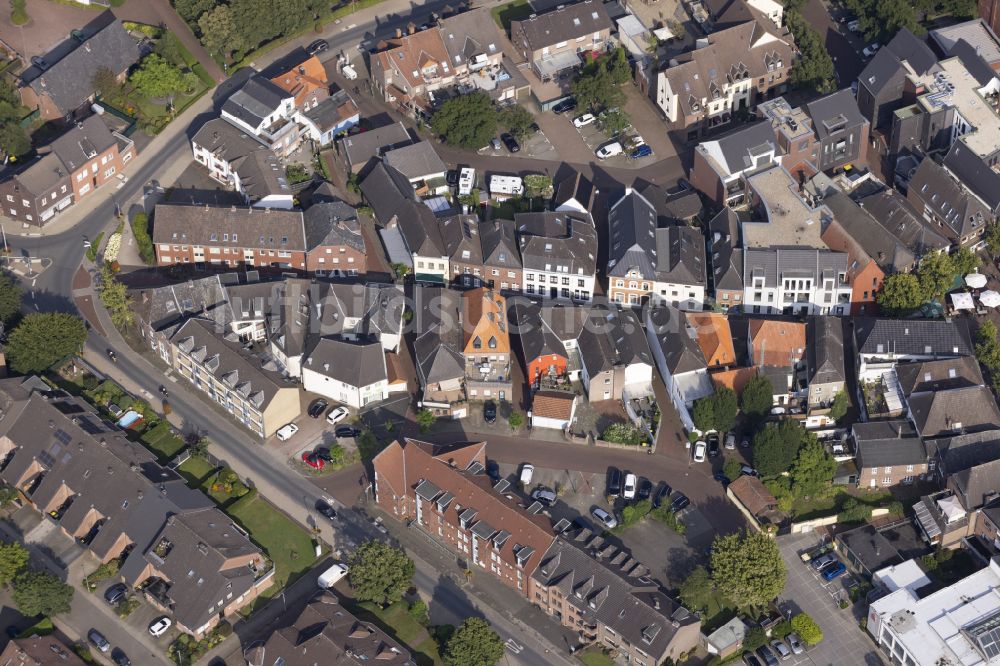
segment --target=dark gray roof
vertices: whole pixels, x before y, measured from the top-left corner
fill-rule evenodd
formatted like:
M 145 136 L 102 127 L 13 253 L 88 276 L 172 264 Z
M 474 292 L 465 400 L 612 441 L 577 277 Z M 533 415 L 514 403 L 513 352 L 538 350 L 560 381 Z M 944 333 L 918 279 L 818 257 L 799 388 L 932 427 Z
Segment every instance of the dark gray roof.
M 894 420 L 857 423 L 853 426 L 859 468 L 889 467 L 903 465 L 917 465 L 926 463 L 928 458 L 925 443 L 908 420 Z
M 650 579 L 637 577 L 638 572 L 645 574 L 647 569 L 626 554 L 620 554 L 609 560 L 599 559 L 597 554 L 582 550 L 583 544 L 558 536 L 544 556 L 532 576 L 542 586 L 559 588 L 567 602 L 576 608 L 582 621 L 589 624 L 602 624 L 614 630 L 620 637 L 653 657 L 654 662 L 659 662 L 669 649 L 675 636 L 680 629 L 700 622 L 699 618 L 665 595 Z
M 465 369 L 463 330 L 459 323 L 462 306 L 460 293 L 451 290 L 434 287 L 421 287 L 414 290 L 414 360 L 422 386 L 464 377 Z
M 596 189 L 591 181 L 577 171 L 575 171 L 555 185 L 553 200 L 553 207 L 557 209 L 569 202 L 575 202 L 571 205 L 578 205 L 586 210 L 591 211 L 593 204 L 593 200 L 596 193 Z
M 409 179 L 416 179 L 447 172 L 447 167 L 436 152 L 433 145 L 428 141 L 422 141 L 393 149 L 384 153 L 383 158 L 384 162 L 397 170 Z
M 957 472 L 952 475 L 954 484 L 958 491 L 963 497 L 963 504 L 967 511 L 972 511 L 981 506 L 985 502 L 994 499 L 1000 490 L 1000 459 L 983 463 Z
M 197 145 L 210 151 L 218 158 L 227 162 L 234 162 L 247 156 L 252 152 L 262 150 L 267 151 L 267 147 L 251 134 L 222 118 L 215 118 L 205 123 L 193 137 L 192 142 Z
M 278 157 L 268 150 L 260 150 L 251 153 L 236 163 L 235 169 L 239 177 L 242 188 L 247 196 L 254 201 L 258 201 L 270 195 L 282 195 L 291 196 L 292 192 L 286 176 L 284 165 Z
M 813 122 L 813 129 L 821 140 L 827 138 L 833 132 L 840 131 L 840 129 L 830 129 L 834 127 L 839 128 L 843 126 L 854 127 L 867 122 L 861 114 L 858 108 L 855 98 L 849 87 L 831 94 L 809 102 L 805 104 L 808 114 Z
M 886 47 L 879 51 L 865 67 L 858 78 L 859 85 L 865 87 L 876 99 L 885 90 L 890 92 L 895 88 L 901 86 L 906 72 L 905 68 L 898 57 Z
M 941 460 L 943 470 L 945 474 L 953 474 L 963 470 L 995 460 L 1000 459 L 1000 430 L 985 430 L 977 432 L 927 440 L 929 450 L 934 451 Z
M 903 558 L 891 542 L 872 525 L 864 525 L 855 529 L 838 534 L 836 538 L 849 549 L 853 556 L 852 561 L 858 561 L 870 573 L 895 564 L 903 563 Z
M 402 329 L 405 300 L 402 285 L 374 283 L 361 284 L 355 283 L 321 283 L 310 285 L 310 311 L 315 318 L 317 307 L 321 312 L 317 328 L 315 321 L 310 324 L 313 333 L 323 336 L 350 334 L 364 338 L 369 336 L 378 340 L 383 333 L 398 335 Z M 345 326 L 346 320 L 357 320 L 352 329 Z
M 321 338 L 305 355 L 302 367 L 331 378 L 353 387 L 362 388 L 386 379 L 387 375 L 383 348 L 379 342 L 356 343 L 330 338 Z
M 344 151 L 350 166 L 354 168 L 367 164 L 372 158 L 380 156 L 384 151 L 410 144 L 412 140 L 404 125 L 400 122 L 373 129 L 366 132 L 345 137 L 339 144 Z
M 361 187 L 366 200 L 371 204 L 377 220 L 387 228 L 397 227 L 410 251 L 422 256 L 445 256 L 447 251 L 438 222 L 431 210 L 417 199 L 412 186 L 406 176 L 387 164 L 379 163 L 363 181 Z
M 513 296 L 508 299 L 508 318 L 511 328 L 511 333 L 517 336 L 521 347 L 524 361 L 529 364 L 534 360 L 542 356 L 550 355 L 567 356 L 566 350 L 560 337 L 553 332 L 548 323 L 542 316 L 542 307 L 538 302 L 522 297 Z
M 284 100 L 292 96 L 265 77 L 257 75 L 249 78 L 243 86 L 226 100 L 221 110 L 246 123 L 251 127 L 257 127 L 270 115 L 280 108 Z
M 908 189 L 908 193 L 918 197 L 927 209 L 929 209 L 951 229 L 951 241 L 956 242 L 972 233 L 978 233 L 992 218 L 991 211 L 982 201 L 968 190 L 946 169 L 931 159 L 923 159 L 911 179 Z
M 983 386 L 978 386 L 942 391 L 932 391 L 913 394 L 907 400 L 911 416 L 919 431 L 925 437 L 938 437 L 957 432 L 972 432 L 1000 428 L 1000 411 L 990 389 Z
M 707 369 L 707 364 L 702 349 L 698 343 L 695 329 L 688 325 L 683 313 L 670 305 L 662 304 L 650 309 L 647 314 L 648 322 L 653 326 L 651 331 L 664 357 L 666 369 L 672 376 Z
M 451 66 L 454 68 L 470 62 L 475 55 L 493 56 L 502 52 L 500 37 L 497 25 L 486 8 L 475 8 L 440 20 L 438 24 L 442 39 L 451 59 Z
M 927 391 L 939 391 L 980 385 L 984 383 L 977 359 L 971 355 L 955 358 L 921 362 L 902 363 L 897 365 L 896 372 L 900 387 L 905 395 Z
M 500 268 L 517 269 L 521 268 L 520 254 L 517 241 L 514 221 L 509 219 L 494 219 L 479 222 L 480 239 L 484 266 Z
M 43 56 L 48 66 L 43 71 L 33 64 L 21 74 L 22 81 L 29 84 L 36 94 L 48 96 L 60 112 L 68 114 L 83 105 L 94 93 L 93 78 L 99 69 L 106 68 L 119 76 L 139 60 L 139 50 L 136 42 L 124 29 L 121 22 L 108 10 L 80 30 L 83 40 L 70 38 Z
M 724 175 L 742 172 L 753 167 L 755 163 L 753 157 L 772 152 L 780 154 L 780 150 L 777 145 L 771 123 L 767 121 L 763 121 L 748 126 L 725 136 L 717 140 L 718 146 L 724 159 L 724 163 L 720 165 L 725 169 Z M 760 168 L 772 164 L 768 161 L 766 165 L 761 163 Z
M 932 228 L 903 196 L 893 190 L 883 190 L 859 197 L 858 202 L 874 220 L 893 236 L 906 248 L 918 258 L 930 251 L 947 248 L 951 243 Z M 851 225 L 849 232 L 853 236 L 856 225 Z M 864 242 L 859 240 L 865 248 Z
M 838 192 L 833 195 L 825 198 L 823 203 L 830 208 L 844 233 L 865 251 L 884 272 L 888 273 L 908 270 L 915 264 L 916 258 L 914 251 L 907 247 L 898 237 L 894 235 L 873 216 L 871 211 L 860 206 L 844 193 Z
M 534 51 L 553 46 L 561 42 L 573 42 L 579 37 L 589 37 L 597 32 L 614 28 L 602 4 L 596 0 L 584 0 L 575 4 L 561 5 L 555 10 L 536 15 L 524 20 L 511 22 L 512 35 L 516 25 L 520 25 L 530 50 Z
M 844 366 L 844 344 L 841 318 L 827 316 L 811 317 L 807 325 L 807 338 L 808 380 L 810 384 L 825 384 L 846 381 Z
M 739 217 L 731 208 L 726 207 L 715 216 L 709 223 L 709 243 L 712 268 L 714 278 L 713 282 L 716 290 L 742 290 L 744 285 L 743 276 L 743 250 L 738 248 L 739 240 Z
M 56 190 L 60 184 L 69 184 L 69 173 L 55 153 L 50 152 L 27 164 L 25 168 L 11 170 L 12 177 L 31 194 L 37 196 L 45 195 Z
M 696 191 L 687 191 L 667 199 L 664 205 L 665 211 L 669 217 L 679 221 L 685 221 L 699 216 L 703 209 L 702 199 Z M 650 187 L 659 190 L 655 185 Z
M 925 40 L 917 37 L 908 29 L 904 28 L 899 30 L 890 42 L 884 48 L 891 52 L 901 61 L 906 61 L 918 75 L 923 75 L 937 65 L 938 59 Z
M 966 186 L 979 197 L 995 212 L 1000 208 L 1000 174 L 996 171 L 965 144 L 962 139 L 955 141 L 950 150 L 944 159 L 943 164 Z
M 440 231 L 446 247 L 446 253 L 452 261 L 478 265 L 483 263 L 483 253 L 479 231 L 480 227 L 477 216 L 466 214 L 450 215 L 440 221 Z
M 672 225 L 668 227 L 655 229 L 656 260 L 655 280 L 672 283 L 707 286 L 704 238 L 699 228 L 682 225 Z
M 345 90 L 338 90 L 305 111 L 304 115 L 318 127 L 321 132 L 325 132 L 335 127 L 349 118 L 359 113 L 357 105 Z
M 656 210 L 652 203 L 636 191 L 629 191 L 611 207 L 608 213 L 609 243 L 608 276 L 621 277 L 637 269 L 642 278 L 652 279 L 656 272 L 658 263 L 657 220 Z
M 365 254 L 366 248 L 356 210 L 344 201 L 315 203 L 305 210 L 304 215 L 306 245 L 309 249 L 325 245 L 335 245 L 352 247 Z
M 541 308 L 541 315 L 547 326 L 561 341 L 576 340 L 581 336 L 585 324 L 591 313 L 591 307 L 586 305 L 569 305 L 561 303 L 553 303 L 545 302 Z
M 854 318 L 855 337 L 859 353 L 867 355 L 930 356 L 946 358 L 973 354 L 973 349 L 967 326 L 962 320 L 949 321 L 931 320 L 903 320 L 879 318 Z
M 544 270 L 545 264 L 551 264 L 553 260 L 566 261 L 569 267 L 569 275 L 595 275 L 598 244 L 596 228 L 590 216 L 571 212 L 539 212 L 535 213 L 519 213 L 515 215 L 515 224 L 517 228 L 523 266 L 527 269 Z
M 165 332 L 168 337 L 173 333 L 170 327 L 176 327 L 184 319 L 191 316 L 204 316 L 225 322 L 229 320 L 229 301 L 227 292 L 223 287 L 218 276 L 212 276 L 177 284 L 141 290 L 134 298 L 134 309 L 138 317 L 155 331 Z
M 605 306 L 595 306 L 591 308 L 589 315 L 590 322 L 580 335 L 578 345 L 581 351 L 582 361 L 591 377 L 615 367 L 621 367 L 637 364 L 653 365 L 652 359 L 643 329 L 635 313 L 629 308 L 620 308 L 609 304 Z
M 778 286 L 782 278 L 795 277 L 810 277 L 820 284 L 824 277 L 836 279 L 838 273 L 846 273 L 848 266 L 846 253 L 804 248 L 746 248 L 744 252 L 744 285 L 750 285 L 755 277 L 764 277 L 764 287 L 774 288 Z
M 302 212 L 297 210 L 246 208 L 159 203 L 155 208 L 154 243 L 179 243 L 206 246 L 230 245 L 239 248 L 246 247 L 290 251 L 307 251 Z M 227 233 L 232 240 L 225 241 Z
M 70 172 L 76 171 L 92 159 L 104 152 L 116 144 L 116 140 L 100 116 L 92 115 L 76 125 L 53 141 L 51 145 L 52 150 Z

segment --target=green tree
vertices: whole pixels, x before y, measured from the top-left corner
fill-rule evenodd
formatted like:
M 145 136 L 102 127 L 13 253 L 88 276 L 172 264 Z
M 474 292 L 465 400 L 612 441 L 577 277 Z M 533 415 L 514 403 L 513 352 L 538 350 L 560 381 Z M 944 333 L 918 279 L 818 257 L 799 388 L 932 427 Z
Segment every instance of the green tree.
M 631 121 L 628 115 L 622 110 L 617 108 L 606 111 L 601 114 L 599 119 L 602 131 L 609 137 L 614 138 L 618 137 L 631 127 Z
M 785 23 L 795 38 L 795 42 L 802 56 L 795 61 L 790 74 L 790 78 L 794 84 L 811 89 L 819 93 L 831 92 L 835 87 L 835 73 L 833 61 L 820 34 L 806 21 L 798 11 L 785 11 Z
M 433 412 L 428 409 L 424 408 L 417 412 L 417 421 L 420 427 L 421 433 L 427 433 L 435 423 L 437 419 Z
M 712 545 L 711 556 L 712 579 L 717 589 L 741 608 L 760 608 L 765 606 L 781 592 L 785 585 L 786 570 L 776 542 L 765 534 L 751 530 L 716 537 Z
M 727 387 L 717 387 L 712 397 L 714 406 L 713 410 L 714 414 L 716 431 L 725 432 L 731 430 L 735 424 L 738 411 L 738 400 L 737 396 L 733 390 Z
M 823 640 L 823 634 L 821 629 L 809 615 L 803 612 L 795 616 L 791 619 L 791 628 L 806 644 L 811 646 L 817 644 Z
M 0 149 L 6 155 L 18 158 L 28 153 L 32 148 L 30 139 L 24 129 L 16 122 L 7 121 L 0 124 Z
M 964 276 L 974 272 L 981 266 L 981 261 L 978 255 L 965 247 L 961 247 L 950 255 L 951 263 L 954 275 Z
M 379 541 L 370 540 L 362 543 L 349 559 L 349 581 L 359 601 L 371 601 L 383 607 L 400 600 L 410 586 L 415 569 L 413 561 L 401 550 Z
M 826 451 L 823 445 L 814 439 L 805 442 L 800 449 L 790 470 L 792 489 L 793 494 L 798 498 L 816 496 L 827 487 L 835 474 L 837 463 Z
M 121 94 L 121 86 L 114 72 L 106 67 L 100 67 L 96 69 L 91 82 L 94 89 L 101 98 L 111 101 L 117 99 Z
M 703 566 L 698 566 L 686 577 L 679 590 L 679 598 L 686 608 L 703 614 L 707 611 L 713 598 L 713 583 L 707 570 Z
M 907 273 L 898 273 L 887 276 L 876 296 L 876 301 L 881 311 L 886 314 L 896 316 L 902 316 L 911 313 L 919 308 L 925 300 L 925 294 L 917 276 Z
M 956 275 L 956 271 L 950 256 L 946 252 L 941 251 L 929 254 L 922 259 L 918 268 L 918 277 L 922 293 L 925 299 L 941 298 L 952 285 Z
M 985 239 L 990 253 L 995 257 L 1000 254 L 1000 220 L 994 219 L 987 224 L 985 235 Z
M 247 47 L 247 42 L 244 38 L 237 21 L 238 15 L 234 5 L 219 4 L 209 11 L 204 12 L 197 21 L 202 42 L 209 51 L 215 51 L 224 55 L 230 55 L 236 52 L 243 52 Z
M 723 467 L 723 472 L 728 479 L 735 480 L 742 474 L 742 464 L 739 459 L 732 457 L 727 457 Z
M 478 149 L 488 145 L 497 132 L 498 114 L 489 96 L 481 91 L 470 94 L 454 97 L 445 102 L 434 114 L 431 121 L 431 128 L 442 140 L 449 144 L 469 149 Z
M 777 476 L 790 468 L 804 442 L 808 441 L 811 437 L 798 422 L 790 420 L 784 420 L 776 424 L 769 424 L 755 435 L 752 446 L 753 462 L 759 473 L 765 477 Z
M 980 326 L 976 334 L 975 354 L 978 361 L 992 372 L 1000 368 L 1000 341 L 998 341 L 998 333 L 996 325 L 991 321 L 985 320 Z
M 712 396 L 706 396 L 695 401 L 692 412 L 692 419 L 696 428 L 702 432 L 706 432 L 714 429 L 716 419 L 714 409 L 715 405 Z
M 514 410 L 509 415 L 507 419 L 510 427 L 512 431 L 517 430 L 524 422 L 524 416 L 521 412 Z
M 838 514 L 838 522 L 845 523 L 855 523 L 866 522 L 871 516 L 873 507 L 852 497 L 844 502 Z
M 126 285 L 118 280 L 109 263 L 105 262 L 101 268 L 98 289 L 101 302 L 105 306 L 114 325 L 120 329 L 126 329 L 134 323 L 135 317 L 134 302 Z
M 41 615 L 50 616 L 70 611 L 74 588 L 64 583 L 50 573 L 39 571 L 30 571 L 18 577 L 14 582 L 14 587 L 11 596 L 16 606 L 24 615 L 31 616 Z
M 625 97 L 618 84 L 615 83 L 607 68 L 601 65 L 601 60 L 591 62 L 590 66 L 586 67 L 572 84 L 572 91 L 578 103 L 582 108 L 596 110 L 623 106 Z
M 773 405 L 773 388 L 768 378 L 763 375 L 757 375 L 749 380 L 745 386 L 741 395 L 741 408 L 743 412 L 751 421 L 759 423 L 768 415 Z
M 446 666 L 494 666 L 505 655 L 505 648 L 502 639 L 491 627 L 489 622 L 484 619 L 476 617 L 468 617 L 448 640 L 443 657 Z
M 87 335 L 86 328 L 81 318 L 69 314 L 56 312 L 52 313 L 32 313 L 23 318 L 10 334 L 7 344 L 7 356 L 12 371 L 21 374 L 37 373 L 46 370 L 56 362 L 71 354 L 80 352 Z
M 173 0 L 174 7 L 178 14 L 188 23 L 197 26 L 197 22 L 201 15 L 208 11 L 212 10 L 217 4 L 217 0 Z
M 531 126 L 534 124 L 534 116 L 522 106 L 518 104 L 512 104 L 499 111 L 498 116 L 498 121 L 501 127 L 504 127 L 510 133 L 520 140 L 529 135 Z
M 17 322 L 21 315 L 21 308 L 23 292 L 18 282 L 7 275 L 0 275 L 0 322 L 7 330 Z
M 178 92 L 185 92 L 190 90 L 190 80 L 186 78 L 180 69 L 155 53 L 151 53 L 143 58 L 138 67 L 129 77 L 129 81 L 141 95 L 152 98 L 172 97 Z
M 632 80 L 632 69 L 629 63 L 625 49 L 622 47 L 618 47 L 609 53 L 602 56 L 605 60 L 604 64 L 613 83 L 619 86 Z
M 830 408 L 828 416 L 836 422 L 838 422 L 845 416 L 850 405 L 850 401 L 846 392 L 842 390 L 836 394 Z
M 743 649 L 753 651 L 764 645 L 767 641 L 767 636 L 763 628 L 755 625 L 748 628 L 746 632 L 742 645 Z
M 187 66 L 182 51 L 182 46 L 178 38 L 171 32 L 165 32 L 156 42 L 153 52 L 167 61 L 177 66 L 183 68 Z
M 29 554 L 26 548 L 19 543 L 14 542 L 0 544 L 0 585 L 7 586 L 19 576 L 26 571 L 29 560 Z

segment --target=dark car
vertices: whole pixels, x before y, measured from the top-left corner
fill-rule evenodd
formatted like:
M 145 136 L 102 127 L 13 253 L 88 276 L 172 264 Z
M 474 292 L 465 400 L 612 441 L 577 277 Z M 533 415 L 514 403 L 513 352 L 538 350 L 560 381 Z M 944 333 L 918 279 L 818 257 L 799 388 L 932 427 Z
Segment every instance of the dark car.
M 639 159 L 645 157 L 653 156 L 653 152 L 649 145 L 641 144 L 634 149 L 628 156 L 632 159 Z
M 744 655 L 743 659 L 746 666 L 763 666 L 760 661 L 756 656 L 751 653 L 748 653 Z
M 90 629 L 87 636 L 89 641 L 99 650 L 102 652 L 108 652 L 110 648 L 110 644 L 103 635 L 97 629 Z
M 637 489 L 637 498 L 640 500 L 644 500 L 649 499 L 652 492 L 652 483 L 644 477 L 640 477 Z
M 720 444 L 718 432 L 709 434 L 707 439 L 708 447 L 708 454 L 713 457 L 718 456 L 720 451 Z
M 680 190 L 685 191 L 691 190 L 693 189 L 690 183 L 684 178 L 678 178 L 677 185 Z
M 677 492 L 674 496 L 670 507 L 673 512 L 678 512 L 690 505 L 690 500 L 683 493 Z
M 621 492 L 621 471 L 614 467 L 608 469 L 606 488 L 606 495 L 617 497 Z
M 487 460 L 486 465 L 486 472 L 494 485 L 499 482 L 501 478 L 499 464 L 494 460 Z
M 310 404 L 307 413 L 312 418 L 318 418 L 324 414 L 329 404 L 325 399 L 317 399 Z
M 766 666 L 778 666 L 779 661 L 770 648 L 766 644 L 757 649 L 757 655 L 765 662 Z
M 335 436 L 339 438 L 351 438 L 359 436 L 362 433 L 359 429 L 352 426 L 340 426 L 335 429 Z
M 131 666 L 131 661 L 125 653 L 121 648 L 115 648 L 112 652 L 111 657 L 112 661 L 118 666 Z
M 104 595 L 105 600 L 111 605 L 115 606 L 123 600 L 127 593 L 127 586 L 123 583 L 116 583 L 107 589 Z
M 519 152 L 520 148 L 519 143 L 514 136 L 508 133 L 503 133 L 500 138 L 510 153 L 514 153 Z
M 316 501 L 316 508 L 319 513 L 331 520 L 336 519 L 337 514 L 333 507 L 331 506 L 325 501 L 321 499 Z
M 715 472 L 713 476 L 714 479 L 719 482 L 725 487 L 730 484 L 730 479 L 726 476 L 724 472 Z
M 656 491 L 653 497 L 652 504 L 654 508 L 659 508 L 669 497 L 673 489 L 663 481 L 658 486 Z
M 553 106 L 552 111 L 557 114 L 562 114 L 576 109 L 577 103 L 575 98 L 570 97 Z
M 458 185 L 459 179 L 459 172 L 456 170 L 449 170 L 446 175 L 446 181 L 448 185 L 454 187 Z
M 484 405 L 483 413 L 485 422 L 488 423 L 495 423 L 497 416 L 497 407 L 495 402 L 491 401 L 487 401 Z
M 10 625 L 6 627 L 5 632 L 8 638 L 13 639 L 17 637 L 21 633 L 21 629 L 14 625 Z
M 308 46 L 307 50 L 310 55 L 315 55 L 322 52 L 326 51 L 329 47 L 328 42 L 322 39 L 318 39 L 313 42 Z

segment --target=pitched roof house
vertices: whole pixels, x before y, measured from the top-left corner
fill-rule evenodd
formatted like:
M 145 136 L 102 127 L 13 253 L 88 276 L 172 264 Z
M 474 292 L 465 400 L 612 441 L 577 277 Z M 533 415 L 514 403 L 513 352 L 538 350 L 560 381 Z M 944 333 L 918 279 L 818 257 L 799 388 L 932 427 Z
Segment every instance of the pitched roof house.
M 637 315 L 631 308 L 620 308 L 610 304 L 606 306 L 592 308 L 589 314 L 589 325 L 583 327 L 578 339 L 582 362 L 582 381 L 591 401 L 628 399 L 651 394 L 653 359 Z
M 752 364 L 759 366 L 785 367 L 794 366 L 804 361 L 807 348 L 806 325 L 798 322 L 775 320 L 752 319 L 749 324 L 749 348 Z
M 905 420 L 875 421 L 853 424 L 852 433 L 855 441 L 857 465 L 859 470 L 859 486 L 865 488 L 890 487 L 902 483 L 910 483 L 927 472 L 928 453 L 923 439 L 911 423 Z
M 920 362 L 905 363 L 897 365 L 896 374 L 901 390 L 905 396 L 928 391 L 940 391 L 984 385 L 978 360 L 972 355 L 953 358 Z
M 395 37 L 379 42 L 371 58 L 372 82 L 385 101 L 410 114 L 427 111 L 432 107 L 428 95 L 439 89 L 453 85 L 457 79 L 451 59 L 439 29 L 430 28 L 425 30 L 409 31 L 405 34 L 398 30 Z
M 866 363 L 876 361 L 922 361 L 971 355 L 974 351 L 967 326 L 962 320 L 943 321 L 939 320 L 905 320 L 874 318 L 856 318 L 854 324 L 855 348 L 860 357 L 862 371 Z
M 700 326 L 688 319 L 678 309 L 666 304 L 646 308 L 644 322 L 647 342 L 670 398 L 687 431 L 695 430 L 690 410 L 695 400 L 711 395 L 715 389 L 709 375 L 709 368 L 703 346 L 698 342 L 703 338 L 705 346 L 711 349 L 714 332 L 704 335 L 699 335 Z M 730 337 L 729 348 L 731 353 L 732 345 Z
M 837 394 L 844 390 L 846 378 L 844 362 L 843 333 L 841 320 L 834 317 L 815 317 L 810 319 L 807 325 L 807 376 L 809 396 L 808 403 L 810 408 L 828 407 Z
M 386 399 L 389 393 L 388 378 L 384 350 L 378 341 L 356 343 L 344 340 L 324 337 L 319 339 L 305 353 L 301 368 L 303 386 L 305 390 L 325 396 L 359 410 L 370 404 Z
M 596 229 L 590 215 L 565 211 L 517 213 L 515 219 L 524 277 L 523 292 L 529 295 L 538 295 L 544 298 L 562 298 L 585 302 L 589 302 L 592 298 L 596 273 L 598 241 Z
M 709 253 L 713 278 L 715 303 L 722 308 L 723 312 L 728 312 L 732 308 L 739 308 L 743 302 L 744 292 L 744 252 L 740 246 L 740 227 L 738 214 L 727 206 L 709 221 Z
M 942 391 L 931 391 L 913 394 L 908 398 L 909 416 L 922 436 L 930 438 L 944 436 L 951 433 L 973 432 L 1000 428 L 1000 411 L 990 389 L 983 386 L 976 386 Z
M 466 387 L 470 397 L 475 399 L 497 397 L 503 401 L 511 397 L 511 350 L 508 326 L 507 302 L 505 297 L 490 289 L 482 287 L 463 292 L 463 316 L 462 320 L 464 343 L 462 352 L 465 358 Z
M 613 28 L 612 23 L 602 3 L 592 0 L 584 0 L 571 4 L 558 6 L 553 10 L 531 15 L 527 19 L 510 21 L 510 41 L 522 60 L 530 63 L 533 71 L 543 82 L 558 80 L 561 73 L 580 64 L 582 52 L 602 52 Z
M 441 410 L 457 417 L 464 415 L 463 408 L 453 406 L 466 401 L 465 377 L 466 373 L 466 360 L 463 352 L 465 344 L 462 322 L 462 299 L 458 292 L 441 288 L 424 286 L 414 292 L 414 362 L 423 393 L 424 404 L 430 408 Z
M 992 219 L 992 210 L 947 169 L 931 159 L 923 159 L 912 177 L 907 190 L 907 200 L 924 215 L 924 219 L 944 230 L 945 236 L 952 242 L 965 247 L 981 244 L 987 223 Z

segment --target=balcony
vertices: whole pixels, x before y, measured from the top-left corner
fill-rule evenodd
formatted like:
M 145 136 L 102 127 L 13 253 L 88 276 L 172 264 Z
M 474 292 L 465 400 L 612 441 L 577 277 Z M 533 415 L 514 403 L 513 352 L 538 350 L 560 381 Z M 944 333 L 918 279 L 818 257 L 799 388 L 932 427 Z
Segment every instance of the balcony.
M 68 498 L 55 510 L 48 512 L 48 516 L 58 523 L 66 512 L 79 495 L 73 495 Z

